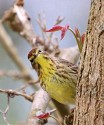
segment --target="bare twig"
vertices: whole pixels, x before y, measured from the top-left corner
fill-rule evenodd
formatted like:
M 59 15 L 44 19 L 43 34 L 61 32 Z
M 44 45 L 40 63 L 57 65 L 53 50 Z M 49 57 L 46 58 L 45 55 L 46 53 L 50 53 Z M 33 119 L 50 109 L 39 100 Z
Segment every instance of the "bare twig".
M 10 125 L 8 121 L 6 116 L 9 109 L 10 99 L 10 97 L 8 93 L 7 96 L 7 106 L 5 110 L 6 111 L 2 111 L 0 108 L 0 113 L 2 114 L 3 118 L 7 125 Z
M 26 75 L 22 73 L 20 73 L 16 71 L 8 71 L 0 70 L 0 77 L 6 77 L 4 76 L 12 77 L 16 79 L 23 79 L 27 78 L 27 75 Z
M 65 17 L 58 16 L 56 20 L 55 25 L 57 25 L 61 23 L 65 18 Z
M 46 19 L 42 17 L 44 16 L 41 16 L 41 14 L 38 14 L 37 22 L 40 27 L 42 35 L 43 40 L 45 41 L 46 39 L 46 32 L 42 32 L 46 29 Z
M 35 84 L 39 83 L 39 80 L 35 81 L 28 81 L 28 83 L 27 83 L 18 89 L 15 90 L 17 91 L 25 91 L 25 89 L 31 85 L 35 85 Z
M 17 95 L 15 96 L 21 96 L 28 100 L 28 101 L 33 102 L 33 96 L 30 96 L 30 95 L 19 92 L 18 92 L 14 90 L 10 90 L 12 89 L 8 90 L 0 89 L 0 93 L 6 93 L 10 95 L 15 95 L 13 96 Z

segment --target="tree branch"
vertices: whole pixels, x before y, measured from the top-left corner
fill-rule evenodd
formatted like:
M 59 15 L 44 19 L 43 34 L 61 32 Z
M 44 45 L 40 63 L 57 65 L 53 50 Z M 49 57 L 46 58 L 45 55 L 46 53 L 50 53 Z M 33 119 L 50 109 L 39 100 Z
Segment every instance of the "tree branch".
M 27 123 L 27 125 L 38 125 L 42 124 L 38 122 L 38 119 L 33 117 L 33 116 L 37 115 L 35 114 L 39 112 L 38 111 L 44 112 L 46 109 L 50 100 L 50 98 L 48 94 L 47 95 L 47 91 L 46 93 L 43 89 L 38 90 L 35 94 L 35 95 L 31 109 L 31 110 Z
M 28 67 L 26 67 L 21 59 L 18 54 L 15 46 L 14 45 L 12 40 L 5 30 L 2 24 L 0 22 L 0 38 L 1 40 L 0 41 L 4 47 L 7 52 L 13 60 L 19 69 L 23 74 L 24 75 L 28 77 L 25 77 L 25 80 L 28 81 L 33 79 L 29 73 L 29 69 L 26 68 Z
M 16 91 L 11 89 L 7 90 L 3 89 L 0 89 L 0 93 L 5 93 L 13 96 L 17 95 L 15 96 L 21 96 L 28 100 L 28 101 L 33 102 L 33 96 L 23 93 L 19 92 Z
M 0 70 L 0 77 L 6 77 L 4 76 L 12 77 L 16 79 L 23 79 L 27 78 L 27 75 L 23 74 L 24 73 L 20 73 L 16 71 L 10 71 Z

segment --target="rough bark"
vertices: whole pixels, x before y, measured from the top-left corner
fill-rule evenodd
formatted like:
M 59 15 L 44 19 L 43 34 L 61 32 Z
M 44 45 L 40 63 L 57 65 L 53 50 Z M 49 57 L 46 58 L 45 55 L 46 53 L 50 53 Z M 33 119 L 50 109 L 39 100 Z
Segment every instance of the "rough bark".
M 77 88 L 76 103 L 76 107 L 74 119 L 74 125 L 104 125 L 104 0 L 92 0 L 91 5 L 90 14 L 88 22 L 88 26 L 86 36 L 86 40 L 84 45 L 81 59 L 81 63 L 79 71 L 79 78 Z

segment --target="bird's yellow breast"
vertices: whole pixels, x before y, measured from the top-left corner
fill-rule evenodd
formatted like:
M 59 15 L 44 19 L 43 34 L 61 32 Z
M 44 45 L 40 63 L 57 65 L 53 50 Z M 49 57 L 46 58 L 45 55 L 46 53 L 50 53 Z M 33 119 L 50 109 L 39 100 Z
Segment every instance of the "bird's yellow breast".
M 42 83 L 43 83 L 42 85 L 43 87 L 52 98 L 63 104 L 67 104 L 71 103 L 69 104 L 74 104 L 75 102 L 75 87 L 70 86 L 70 82 L 72 82 L 66 79 L 65 81 L 62 77 L 60 79 L 59 76 L 55 75 L 55 73 L 53 74 L 43 74 L 42 79 Z

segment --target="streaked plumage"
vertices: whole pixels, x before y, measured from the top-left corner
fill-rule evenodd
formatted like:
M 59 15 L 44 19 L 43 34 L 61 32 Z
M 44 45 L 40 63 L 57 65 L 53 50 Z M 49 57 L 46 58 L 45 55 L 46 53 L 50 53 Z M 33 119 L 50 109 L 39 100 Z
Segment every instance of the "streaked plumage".
M 44 89 L 48 92 L 50 96 L 59 102 L 65 104 L 71 103 L 71 104 L 75 103 L 76 85 L 77 81 L 78 69 L 74 64 L 70 63 L 67 61 L 66 60 L 54 57 L 52 57 L 47 53 L 45 51 L 41 51 L 38 49 L 33 49 L 29 52 L 28 56 L 28 60 L 29 59 L 32 65 L 32 66 L 37 72 L 38 73 L 42 88 Z

